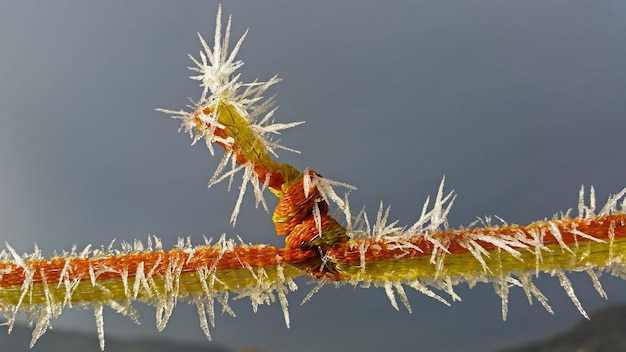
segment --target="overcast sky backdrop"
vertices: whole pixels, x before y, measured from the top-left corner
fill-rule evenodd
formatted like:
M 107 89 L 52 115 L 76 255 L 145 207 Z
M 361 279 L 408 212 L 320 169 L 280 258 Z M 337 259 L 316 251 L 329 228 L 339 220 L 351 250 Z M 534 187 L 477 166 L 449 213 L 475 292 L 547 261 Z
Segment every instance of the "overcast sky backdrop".
M 305 125 L 283 132 L 282 143 L 303 153 L 282 153 L 280 160 L 302 169 L 309 166 L 327 177 L 357 186 L 350 199 L 355 210 L 365 206 L 373 217 L 380 201 L 391 205 L 391 216 L 408 225 L 415 220 L 427 195 L 434 195 L 442 175 L 459 196 L 449 218 L 452 227 L 470 224 L 478 216 L 496 214 L 510 222 L 524 224 L 576 206 L 579 185 L 595 185 L 600 200 L 626 186 L 626 2 L 569 0 L 515 1 L 237 1 L 224 4 L 224 13 L 232 13 L 234 37 L 251 30 L 241 51 L 244 80 L 267 79 L 277 73 L 284 80 L 274 88 L 279 106 L 277 122 L 306 121 Z M 32 251 L 35 242 L 49 255 L 72 246 L 101 245 L 158 234 L 169 248 L 179 236 L 190 236 L 196 244 L 207 236 L 239 235 L 247 242 L 281 246 L 284 240 L 275 236 L 270 216 L 255 208 L 251 197 L 246 198 L 236 229 L 227 222 L 238 193 L 226 191 L 225 183 L 208 190 L 205 186 L 218 161 L 201 143 L 191 148 L 189 136 L 177 133 L 178 123 L 154 108 L 179 109 L 202 92 L 189 77 L 187 52 L 196 56 L 201 47 L 195 32 L 212 41 L 217 3 L 212 1 L 163 2 L 5 1 L 0 5 L 0 243 L 7 241 L 20 252 Z M 235 348 L 254 345 L 275 352 L 415 350 L 426 351 L 484 351 L 543 336 L 567 328 L 582 318 L 555 279 L 543 276 L 537 281 L 557 313 L 552 317 L 537 303 L 530 307 L 520 289 L 511 290 L 509 320 L 501 322 L 500 301 L 490 285 L 458 286 L 463 300 L 448 307 L 411 291 L 412 314 L 392 309 L 382 289 L 325 288 L 303 306 L 298 305 L 311 287 L 302 279 L 298 291 L 290 295 L 292 328 L 286 330 L 278 303 L 253 313 L 247 301 L 233 303 L 238 317 L 218 317 L 213 341 Z M 156 334 L 153 309 L 140 305 L 142 327 L 109 311 L 105 316 L 105 332 L 110 336 L 156 335 L 174 339 L 204 341 L 194 307 L 180 303 L 164 333 Z M 588 311 L 626 300 L 626 282 L 608 277 L 602 278 L 610 300 L 600 299 L 587 276 L 571 275 L 578 296 Z M 53 326 L 96 333 L 91 311 L 69 310 Z

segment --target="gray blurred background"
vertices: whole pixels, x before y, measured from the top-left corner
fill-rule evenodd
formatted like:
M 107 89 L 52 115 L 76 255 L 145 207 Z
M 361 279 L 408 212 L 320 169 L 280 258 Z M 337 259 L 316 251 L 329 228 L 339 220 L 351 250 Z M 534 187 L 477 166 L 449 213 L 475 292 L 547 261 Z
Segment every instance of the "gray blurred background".
M 306 124 L 284 132 L 280 141 L 303 154 L 281 153 L 280 160 L 359 187 L 349 198 L 355 211 L 365 206 L 373 218 L 381 200 L 391 206 L 391 217 L 407 225 L 415 220 L 427 195 L 434 195 L 442 175 L 459 196 L 449 218 L 452 227 L 470 224 L 477 216 L 496 214 L 510 222 L 524 224 L 576 206 L 579 185 L 594 185 L 601 201 L 626 186 L 626 65 L 626 1 L 591 2 L 575 0 L 465 1 L 293 1 L 227 2 L 222 11 L 233 14 L 233 39 L 251 29 L 239 56 L 244 61 L 243 80 L 267 79 L 277 73 L 284 80 L 271 90 L 278 98 L 277 122 L 306 120 Z M 189 236 L 197 244 L 206 236 L 239 235 L 247 242 L 282 246 L 283 238 L 275 237 L 271 217 L 255 207 L 250 193 L 246 198 L 235 229 L 227 222 L 238 195 L 221 184 L 207 191 L 206 184 L 218 162 L 201 143 L 191 148 L 189 136 L 177 133 L 178 123 L 154 108 L 179 109 L 202 93 L 196 82 L 190 80 L 188 52 L 197 57 L 200 47 L 196 31 L 212 42 L 217 1 L 151 2 L 5 1 L 0 4 L 0 241 L 7 241 L 20 253 L 32 251 L 36 242 L 48 257 L 55 250 L 147 238 L 148 234 L 160 236 L 168 249 L 179 236 Z M 306 304 L 298 305 L 311 288 L 304 279 L 290 297 L 291 329 L 285 328 L 279 304 L 263 307 L 255 315 L 246 300 L 232 302 L 238 317 L 220 316 L 212 333 L 216 342 L 234 348 L 256 346 L 271 351 L 338 351 L 357 350 L 484 351 L 549 335 L 573 325 L 581 317 L 554 277 L 541 276 L 537 281 L 556 312 L 553 317 L 536 302 L 530 307 L 521 289 L 512 289 L 508 321 L 501 321 L 500 300 L 489 285 L 457 288 L 463 300 L 449 307 L 410 291 L 413 314 L 392 309 L 382 289 L 325 287 Z M 607 276 L 602 278 L 610 301 L 599 298 L 587 276 L 571 275 L 577 295 L 589 312 L 626 300 L 626 283 Z M 174 340 L 204 342 L 195 307 L 179 303 L 165 331 L 158 335 Z M 108 336 L 155 336 L 154 309 L 140 304 L 141 327 L 107 309 L 104 328 Z M 91 311 L 69 310 L 53 324 L 55 328 L 96 333 Z

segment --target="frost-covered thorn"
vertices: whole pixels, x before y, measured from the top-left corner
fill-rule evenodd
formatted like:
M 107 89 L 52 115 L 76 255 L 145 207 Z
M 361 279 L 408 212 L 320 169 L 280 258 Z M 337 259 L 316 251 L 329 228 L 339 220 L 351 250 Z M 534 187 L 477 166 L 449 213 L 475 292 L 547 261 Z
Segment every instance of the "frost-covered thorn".
M 13 247 L 8 244 L 8 242 L 5 242 L 5 245 L 7 249 L 11 255 L 13 259 L 15 264 L 25 269 L 26 269 L 26 265 L 22 257 L 17 253 Z

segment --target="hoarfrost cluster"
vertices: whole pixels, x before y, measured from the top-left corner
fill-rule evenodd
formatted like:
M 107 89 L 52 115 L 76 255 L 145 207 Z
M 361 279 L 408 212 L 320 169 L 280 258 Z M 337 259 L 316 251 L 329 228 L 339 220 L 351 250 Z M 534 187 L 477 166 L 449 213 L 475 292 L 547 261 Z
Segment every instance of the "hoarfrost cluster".
M 247 30 L 229 53 L 231 19 L 230 15 L 225 30 L 222 36 L 221 5 L 216 16 L 216 26 L 213 49 L 209 46 L 202 36 L 198 34 L 203 50 L 199 54 L 199 60 L 189 55 L 195 66 L 189 68 L 199 74 L 189 77 L 199 82 L 203 90 L 200 99 L 190 106 L 191 111 L 162 109 L 156 110 L 172 115 L 173 118 L 181 120 L 180 130 L 189 133 L 192 138 L 192 145 L 204 138 L 210 153 L 214 155 L 214 143 L 224 146 L 225 153 L 209 182 L 208 187 L 229 179 L 229 190 L 235 175 L 243 170 L 242 185 L 230 222 L 235 223 L 248 183 L 252 184 L 257 202 L 261 204 L 267 209 L 263 193 L 267 185 L 266 180 L 258 180 L 255 175 L 255 166 L 253 162 L 238 160 L 239 147 L 233 137 L 223 132 L 234 124 L 220 119 L 220 111 L 228 113 L 232 119 L 234 114 L 245 119 L 256 142 L 262 144 L 262 148 L 276 157 L 276 150 L 281 149 L 298 153 L 298 151 L 281 145 L 271 137 L 280 134 L 282 130 L 298 126 L 304 122 L 276 123 L 273 118 L 276 109 L 273 97 L 265 99 L 264 95 L 269 88 L 280 81 L 276 75 L 267 81 L 256 81 L 245 83 L 240 80 L 241 74 L 235 72 L 243 65 L 243 61 L 235 59 L 238 52 L 246 36 Z

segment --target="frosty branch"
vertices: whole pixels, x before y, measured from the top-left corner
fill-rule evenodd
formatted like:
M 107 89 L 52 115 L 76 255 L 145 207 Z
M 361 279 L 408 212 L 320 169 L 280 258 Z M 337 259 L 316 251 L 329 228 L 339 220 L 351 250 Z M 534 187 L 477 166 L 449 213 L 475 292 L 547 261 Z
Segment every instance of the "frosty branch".
M 203 139 L 212 155 L 216 144 L 224 149 L 224 154 L 208 185 L 227 180 L 232 184 L 237 173 L 242 175 L 240 190 L 230 221 L 235 224 L 247 185 L 251 185 L 257 202 L 267 210 L 265 195 L 268 190 L 280 199 L 272 217 L 278 235 L 286 236 L 285 248 L 239 243 L 224 237 L 195 246 L 182 238 L 173 249 L 164 250 L 158 237 L 150 237 L 147 244 L 137 241 L 119 248 L 72 250 L 51 258 L 43 258 L 39 250 L 21 256 L 8 243 L 0 255 L 0 310 L 5 317 L 10 330 L 19 316 L 25 316 L 35 322 L 31 346 L 50 328 L 51 320 L 70 307 L 91 307 L 95 313 L 101 348 L 104 348 L 103 307 L 108 306 L 136 321 L 138 316 L 131 302 L 141 301 L 156 307 L 157 327 L 163 330 L 178 300 L 197 306 L 201 328 L 209 338 L 216 302 L 228 313 L 234 314 L 229 305 L 229 296 L 248 297 L 255 312 L 259 305 L 279 301 L 289 327 L 287 294 L 297 288 L 294 278 L 307 275 L 317 283 L 306 300 L 324 284 L 383 287 L 394 309 L 398 309 L 397 296 L 407 310 L 412 310 L 404 287 L 414 289 L 445 304 L 460 298 L 453 289 L 458 283 L 491 282 L 502 301 L 502 316 L 506 319 L 509 288 L 520 287 L 531 302 L 537 301 L 552 313 L 548 300 L 534 284 L 533 279 L 541 272 L 555 276 L 582 315 L 587 315 L 577 298 L 567 276 L 568 272 L 587 272 L 600 296 L 607 297 L 598 278 L 604 271 L 626 279 L 626 188 L 613 196 L 598 210 L 593 187 L 587 197 L 584 188 L 580 190 L 577 216 L 570 218 L 569 213 L 526 225 L 492 224 L 486 218 L 480 226 L 449 230 L 446 219 L 456 196 L 445 192 L 443 179 L 432 203 L 427 199 L 416 222 L 407 227 L 388 220 L 389 211 L 381 207 L 372 222 L 364 212 L 354 214 L 349 205 L 347 193 L 342 195 L 336 189 L 354 190 L 350 185 L 330 180 L 311 170 L 300 171 L 290 165 L 277 162 L 274 158 L 278 149 L 287 149 L 273 140 L 271 136 L 301 123 L 275 123 L 273 100 L 264 98 L 267 89 L 279 81 L 276 76 L 266 81 L 242 82 L 237 71 L 244 63 L 235 58 L 246 34 L 229 51 L 231 18 L 223 29 L 220 9 L 217 16 L 213 48 L 200 36 L 203 51 L 193 61 L 194 80 L 201 82 L 202 94 L 189 110 L 161 110 L 181 121 L 181 129 L 191 135 L 194 144 Z M 335 206 L 343 216 L 340 222 L 329 213 Z

